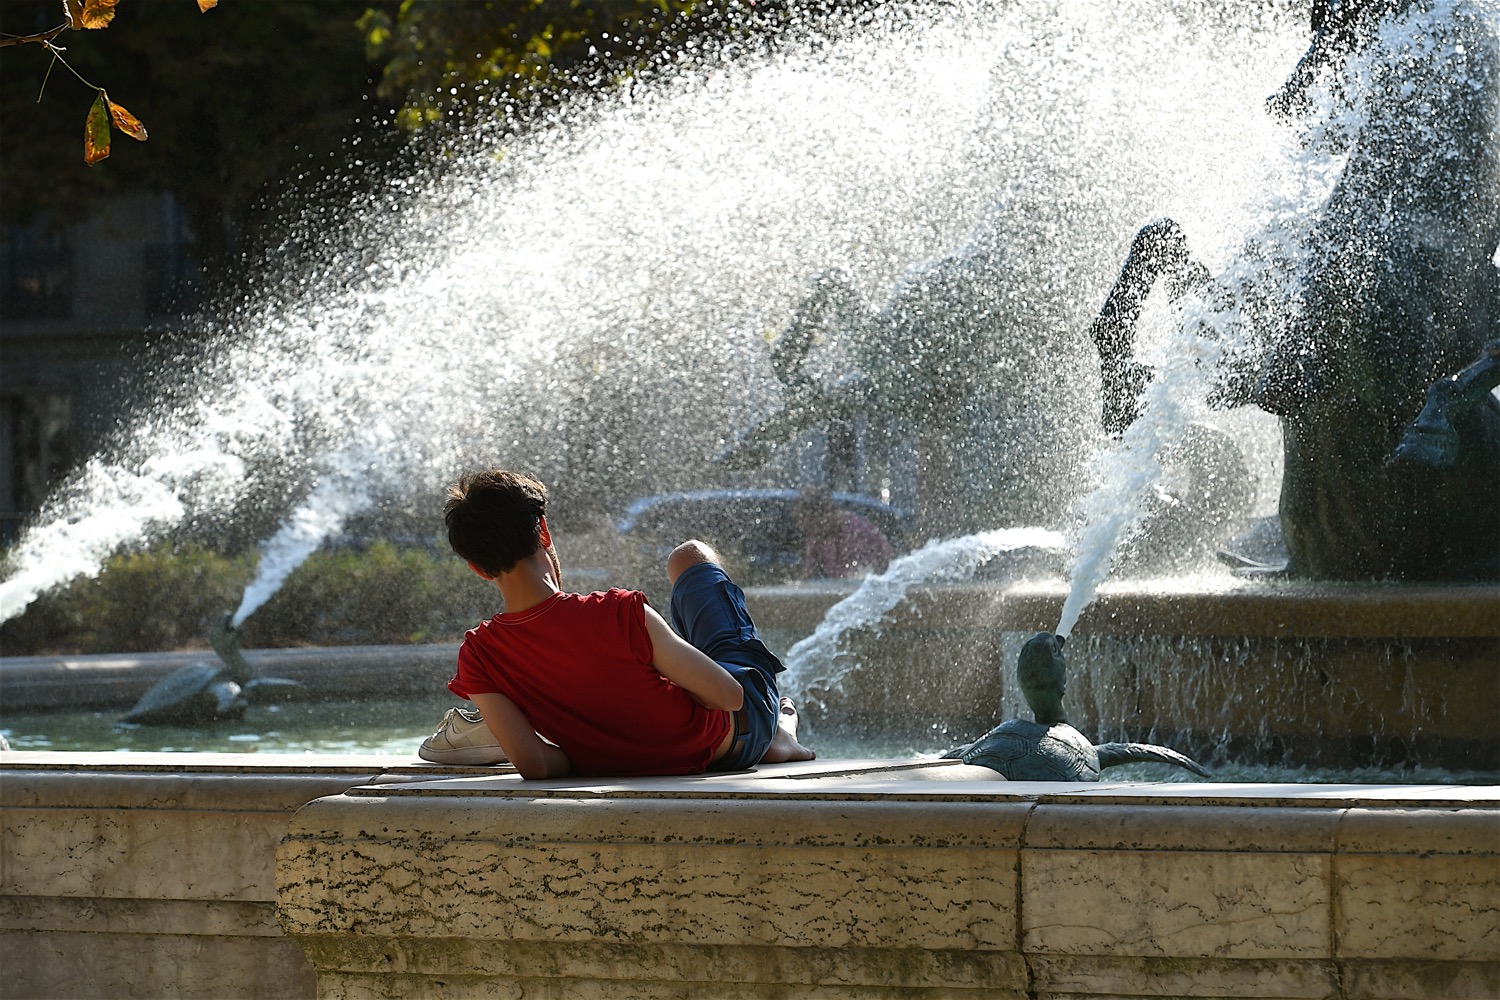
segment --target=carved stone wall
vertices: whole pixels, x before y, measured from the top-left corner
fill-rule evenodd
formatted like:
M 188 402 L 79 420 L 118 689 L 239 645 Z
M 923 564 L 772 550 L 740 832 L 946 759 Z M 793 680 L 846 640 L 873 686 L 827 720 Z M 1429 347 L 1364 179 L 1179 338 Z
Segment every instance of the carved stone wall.
M 1500 991 L 1500 801 L 1458 808 L 1435 790 L 1385 790 L 1391 804 L 1364 804 L 1340 791 L 1292 786 L 1099 786 L 920 780 L 938 773 L 828 775 L 783 779 L 775 767 L 753 777 L 541 787 L 508 778 L 456 780 L 348 793 L 314 802 L 300 812 L 278 855 L 279 911 L 283 929 L 306 946 L 324 998 L 451 996 L 833 998 L 896 996 L 1070 997 L 1074 996 L 1489 997 Z

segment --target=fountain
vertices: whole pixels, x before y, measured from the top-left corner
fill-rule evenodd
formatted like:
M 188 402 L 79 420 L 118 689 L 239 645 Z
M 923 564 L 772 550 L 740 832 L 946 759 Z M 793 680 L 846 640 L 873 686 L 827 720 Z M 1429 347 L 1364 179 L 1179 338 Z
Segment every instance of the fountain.
M 1310 143 L 1332 145 L 1345 161 L 1326 204 L 1306 221 L 1297 245 L 1252 246 L 1248 253 L 1272 258 L 1266 272 L 1209 280 L 1207 268 L 1190 258 L 1182 231 L 1168 219 L 1142 229 L 1092 331 L 1105 374 L 1105 422 L 1118 432 L 1132 421 L 1145 371 L 1130 355 L 1136 317 L 1158 274 L 1167 273 L 1179 286 L 1197 284 L 1218 314 L 1189 320 L 1222 339 L 1233 323 L 1260 328 L 1240 331 L 1214 391 L 1220 405 L 1256 404 L 1281 419 L 1286 459 L 1280 510 L 1293 576 L 1327 579 L 1500 580 L 1500 538 L 1493 513 L 1500 508 L 1500 405 L 1475 365 L 1465 393 L 1455 393 L 1452 372 L 1475 357 L 1500 326 L 1500 276 L 1494 263 L 1500 238 L 1499 60 L 1491 12 L 1461 4 L 1433 9 L 1376 0 L 1316 5 L 1314 42 L 1270 105 L 1283 115 L 1312 117 Z M 1445 446 L 1436 453 L 1402 445 L 1409 424 L 1437 433 L 1435 408 L 1453 397 L 1466 401 L 1441 423 Z M 1339 107 L 1314 110 L 1313 88 L 1336 92 Z M 1269 300 L 1270 310 L 1243 309 L 1245 299 Z M 1427 121 L 1421 142 L 1410 141 L 1416 121 Z M 1429 384 L 1438 391 L 1417 421 Z
M 1154 762 L 1183 767 L 1205 778 L 1212 775 L 1199 764 L 1167 747 L 1132 743 L 1109 743 L 1095 746 L 1067 723 L 1062 704 L 1065 692 L 1064 638 L 1043 631 L 1023 645 L 1017 664 L 1018 683 L 1035 719 L 1006 721 L 973 743 L 950 751 L 944 757 L 991 768 L 1011 780 L 1097 781 L 1104 769 L 1129 763 Z
M 1167 218 L 1141 228 L 1090 332 L 1101 359 L 1104 430 L 1125 438 L 1104 464 L 1103 485 L 1086 499 L 1071 582 L 1055 629 L 1068 636 L 1108 575 L 1120 541 L 1137 530 L 1162 479 L 1162 458 L 1181 446 L 1202 407 L 1256 404 L 1280 418 L 1285 458 L 1278 519 L 1287 553 L 1276 568 L 1295 580 L 1500 581 L 1500 416 L 1493 335 L 1500 312 L 1500 158 L 1495 147 L 1500 49 L 1493 12 L 1477 5 L 1353 3 L 1315 5 L 1313 45 L 1269 105 L 1313 120 L 1297 162 L 1327 193 L 1295 215 L 1264 217 L 1218 276 L 1190 255 L 1182 227 Z M 1090 724 L 1156 727 L 1185 707 L 1181 737 L 1203 754 L 1258 730 L 1262 758 L 1384 763 L 1439 759 L 1487 769 L 1498 764 L 1483 713 L 1456 727 L 1443 714 L 1469 684 L 1408 687 L 1397 712 L 1421 720 L 1401 733 L 1377 710 L 1363 750 L 1328 741 L 1322 698 L 1355 699 L 1391 686 L 1381 673 L 1483 672 L 1498 654 L 1493 630 L 1473 615 L 1494 615 L 1494 591 L 1482 590 L 1477 609 L 1418 638 L 1380 629 L 1326 632 L 1329 639 L 1363 638 L 1344 647 L 1291 642 L 1285 623 L 1246 623 L 1237 652 L 1173 632 L 1168 622 L 1101 623 L 1108 632 L 1170 638 L 1088 648 L 1088 672 L 1102 696 Z M 877 400 L 918 415 L 953 396 L 919 380 L 917 402 L 882 383 L 882 354 L 900 354 L 938 379 L 992 364 L 975 351 L 962 280 L 994 268 L 969 246 L 937 263 L 912 270 L 882 310 L 866 310 L 845 281 L 821 278 L 778 342 L 777 372 L 791 400 L 783 412 L 757 426 L 726 458 L 751 464 L 774 441 Z M 817 333 L 866 345 L 856 356 L 873 376 L 823 384 L 803 373 Z M 1162 276 L 1171 302 L 1166 345 L 1154 368 L 1134 359 L 1134 342 L 1143 307 Z M 1179 612 L 1201 602 L 1219 606 L 1266 599 L 1272 591 L 1170 595 Z M 1255 695 L 1210 694 L 1199 681 L 1215 661 L 1237 662 L 1229 686 Z M 810 644 L 792 650 L 793 680 L 828 672 Z M 1414 602 L 1410 591 L 1375 588 L 1358 597 L 1380 606 Z M 1255 712 L 1302 722 L 1266 734 L 1267 723 L 1230 708 L 1240 697 Z M 1341 679 L 1313 667 L 1321 691 L 1301 692 L 1311 659 L 1340 663 Z M 939 343 L 958 329 L 956 352 L 916 358 L 910 345 Z M 840 664 L 829 682 L 812 678 L 810 691 L 843 688 L 850 667 Z M 840 699 L 834 713 L 869 703 L 873 692 L 861 689 Z M 1407 139 L 1420 107 L 1431 113 L 1422 143 Z M 880 656 L 883 682 L 892 682 L 886 663 L 912 654 L 904 648 Z M 1031 464 L 1045 490 L 1055 471 L 1041 460 Z M 1329 597 L 1305 590 L 1290 597 L 1306 606 Z M 1491 691 L 1479 683 L 1484 714 L 1495 710 Z M 1155 689 L 1154 714 L 1139 709 L 1144 692 Z M 1472 596 L 1458 591 L 1445 602 L 1452 611 Z M 927 718 L 952 719 L 931 705 Z M 1011 631 L 1048 623 L 1022 620 Z M 1183 701 L 1160 697 L 1187 688 Z
M 1495 401 L 1480 373 L 1417 414 L 1426 384 L 1471 360 L 1494 307 L 1492 163 L 1460 127 L 1396 156 L 1375 155 L 1411 109 L 1329 82 L 1383 80 L 1411 46 L 1421 78 L 1469 82 L 1419 99 L 1465 99 L 1455 125 L 1485 113 L 1493 19 L 1484 5 L 1419 5 L 1376 32 L 1339 4 L 1277 104 L 1324 108 L 1324 123 L 1302 136 L 1260 110 L 1306 41 L 1291 12 L 1229 12 L 1166 1 L 1124 14 L 1042 5 L 1016 17 L 913 7 L 812 46 L 704 75 L 685 71 L 527 133 L 480 135 L 455 163 L 403 179 L 351 207 L 339 242 L 315 219 L 295 230 L 259 293 L 214 317 L 222 333 L 177 382 L 167 373 L 115 445 L 86 462 L 8 553 L 0 620 L 14 617 L 47 588 L 95 571 L 108 552 L 160 538 L 263 539 L 258 571 L 233 618 L 239 627 L 312 550 L 348 532 L 412 531 L 430 519 L 430 488 L 467 463 L 522 465 L 559 484 L 559 514 L 587 526 L 638 494 L 744 482 L 796 485 L 803 455 L 825 451 L 832 485 L 914 496 L 920 533 L 947 537 L 964 574 L 996 575 L 982 532 L 1021 524 L 1076 531 L 1074 578 L 1063 608 L 1000 630 L 1020 637 L 1040 627 L 1068 635 L 1114 567 L 1142 579 L 1206 573 L 1210 603 L 1328 602 L 1329 596 L 1242 587 L 1203 560 L 1276 503 L 1278 432 L 1290 467 L 1280 505 L 1295 576 L 1485 578 Z M 1372 285 L 1376 374 L 1358 384 L 1361 349 L 1307 368 L 1381 412 L 1353 419 L 1324 392 L 1275 425 L 1210 409 L 1249 398 L 1301 345 L 1335 338 L 1324 288 L 1344 271 L 1315 265 L 1344 232 L 1392 234 L 1408 257 L 1453 250 L 1421 275 L 1462 274 L 1449 296 L 1434 278 L 1401 297 Z M 1365 688 L 1391 668 L 1426 677 L 1429 661 L 1464 672 L 1493 658 L 1490 631 L 1459 621 L 1424 623 L 1395 643 L 1316 628 L 1331 647 L 1286 658 L 1181 642 L 1147 661 L 1236 660 L 1239 672 L 1327 677 L 1314 658 L 1356 661 Z M 922 726 L 992 723 L 1003 684 L 960 693 L 1004 662 L 987 635 L 921 680 L 937 699 L 969 708 L 926 711 Z M 828 632 L 792 658 L 812 692 L 864 685 L 836 709 L 852 719 L 887 697 Z M 1119 611 L 1102 608 L 1072 645 L 1081 692 L 1099 691 L 1086 724 L 1107 727 L 1126 703 L 1096 628 Z M 1444 687 L 1399 704 L 1374 759 L 1411 760 L 1412 732 L 1437 728 Z M 1405 426 L 1461 429 L 1448 471 L 1390 459 Z M 1443 303 L 1415 368 L 1389 342 L 1415 295 Z M 1437 171 L 1440 190 L 1394 202 L 1383 230 L 1359 193 Z M 1365 510 L 1353 461 L 1310 462 L 1312 438 L 1359 441 L 1372 484 Z M 1178 221 L 1148 228 L 1109 295 L 1114 240 L 1160 210 Z M 1235 737 L 1218 717 L 1190 723 L 1195 754 Z M 790 621 L 828 606 L 800 591 L 768 617 Z M 1308 507 L 1324 465 L 1344 478 L 1335 503 Z M 1162 62 L 1149 68 L 1118 54 L 1126 37 L 1150 42 Z M 1311 521 L 1354 534 L 1316 549 L 1344 555 L 1311 557 Z M 1104 351 L 1105 428 L 1094 420 L 1101 384 L 1089 359 L 1089 334 Z M 1484 591 L 1431 598 L 1484 618 Z M 1450 220 L 1453 240 L 1414 236 L 1417 217 Z M 1282 643 L 1291 625 L 1260 622 L 1240 626 Z M 1190 605 L 1182 584 L 1164 584 L 1167 613 Z M 1312 725 L 1269 739 L 1269 751 L 1316 735 Z M 1375 587 L 1372 598 L 1411 606 L 1409 592 Z M 1164 268 L 1173 301 L 1147 295 Z M 1196 682 L 1163 685 L 1196 698 Z
M 613 512 L 640 494 L 718 485 L 728 473 L 704 461 L 776 406 L 775 360 L 762 338 L 782 327 L 812 273 L 842 271 L 871 300 L 902 287 L 901 323 L 919 332 L 925 302 L 974 301 L 967 326 L 927 345 L 914 334 L 909 350 L 999 361 L 969 392 L 970 366 L 934 375 L 872 338 L 887 388 L 912 374 L 902 400 L 928 399 L 946 422 L 920 426 L 891 413 L 881 438 L 921 435 L 934 488 L 926 531 L 1056 520 L 1088 467 L 1094 375 L 1081 350 L 1089 298 L 1078 289 L 1101 284 L 1115 254 L 1101 236 L 1163 203 L 1203 231 L 1233 231 L 1253 205 L 1223 202 L 1219 189 L 1256 190 L 1268 166 L 1230 120 L 1270 83 L 1258 53 L 1235 52 L 1230 41 L 1258 19 L 1217 13 L 1201 24 L 1168 4 L 1124 25 L 1125 14 L 1091 18 L 1050 6 L 1028 19 L 970 17 L 917 8 L 877 21 L 846 41 L 732 71 L 677 75 L 611 104 L 521 135 L 476 136 L 456 164 L 401 180 L 350 209 L 337 241 L 320 220 L 294 231 L 260 293 L 213 316 L 219 335 L 199 359 L 147 380 L 156 390 L 113 445 L 86 463 L 23 534 L 0 586 L 0 617 L 11 618 L 44 590 L 92 571 L 116 547 L 177 535 L 297 539 L 289 554 L 338 535 L 356 516 L 416 517 L 430 505 L 423 489 L 470 461 L 523 465 L 569 492 L 576 510 Z M 1183 36 L 1170 72 L 1186 80 L 1217 59 L 1218 86 L 1174 107 L 1140 86 L 1144 70 L 1099 58 L 1121 34 Z M 1164 171 L 1138 169 L 1147 154 L 1128 135 L 1150 121 L 1191 149 L 1196 121 L 1218 121 L 1217 134 Z M 1052 455 L 1048 484 L 1000 456 L 1009 437 Z M 1263 36 L 1283 62 L 1297 43 L 1289 24 Z M 286 566 L 273 542 L 261 567 Z M 954 246 L 967 268 L 942 265 Z M 1067 86 L 1074 74 L 1095 80 L 1087 89 Z M 1085 149 L 1128 151 L 1088 160 Z M 875 468 L 870 493 L 890 471 Z
M 209 638 L 220 663 L 193 663 L 179 668 L 150 687 L 121 719 L 124 723 L 189 725 L 241 718 L 252 701 L 268 702 L 304 696 L 305 688 L 300 682 L 285 678 L 255 675 L 243 654 L 233 614 L 226 614 L 211 632 Z
M 1189 279 L 1176 302 L 1143 299 L 1132 345 L 1145 400 L 1117 446 L 1105 440 L 1088 332 L 1130 232 L 1163 212 L 1179 223 L 1218 289 L 1273 289 L 1347 162 L 1283 130 L 1259 110 L 1307 43 L 1297 12 L 1278 5 L 976 3 L 887 6 L 808 46 L 684 70 L 524 134 L 480 135 L 443 170 L 402 179 L 352 209 L 340 233 L 309 227 L 287 245 L 289 278 L 225 312 L 222 337 L 57 495 L 10 556 L 0 600 L 4 618 L 121 545 L 183 532 L 270 540 L 238 621 L 303 553 L 357 524 L 417 517 L 456 468 L 476 462 L 529 466 L 585 519 L 640 494 L 717 485 L 770 455 L 758 480 L 795 486 L 804 459 L 852 437 L 856 459 L 832 471 L 871 493 L 907 489 L 901 455 L 915 455 L 920 527 L 938 538 L 857 585 L 765 587 L 749 595 L 758 620 L 783 628 L 810 724 L 915 725 L 937 749 L 970 739 L 1019 706 L 1008 673 L 1024 637 L 1040 629 L 1069 635 L 1071 714 L 1090 741 L 1145 739 L 1181 747 L 1222 774 L 1225 759 L 1494 767 L 1495 588 L 1487 586 L 1319 585 L 1240 579 L 1210 561 L 1230 533 L 1276 508 L 1276 424 L 1210 408 L 1214 380 L 1256 348 Z M 5 755 L 7 954 L 104 955 L 68 972 L 84 991 L 118 968 L 139 989 L 188 993 L 141 966 L 140 954 L 228 956 L 269 994 L 347 994 L 493 991 L 707 994 L 731 978 L 745 995 L 974 990 L 1036 995 L 1211 994 L 1486 996 L 1495 994 L 1493 792 L 1463 785 L 1007 783 L 938 759 L 816 762 L 691 779 L 523 784 L 502 769 L 435 771 L 413 761 L 161 756 Z M 16 962 L 21 990 L 59 992 L 57 961 Z M 1438 21 L 1462 9 L 1500 31 L 1490 5 L 1434 0 L 1414 9 Z M 1472 344 L 1423 375 L 1427 384 L 1474 361 Z

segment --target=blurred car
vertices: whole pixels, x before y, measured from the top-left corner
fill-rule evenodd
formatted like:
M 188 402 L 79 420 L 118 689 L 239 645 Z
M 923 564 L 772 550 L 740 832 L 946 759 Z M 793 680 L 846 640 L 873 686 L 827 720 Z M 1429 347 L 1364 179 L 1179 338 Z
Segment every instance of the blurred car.
M 793 511 L 800 491 L 790 489 L 749 488 L 674 492 L 645 497 L 631 503 L 616 526 L 625 543 L 633 573 L 659 573 L 668 555 L 676 545 L 690 538 L 702 539 L 719 550 L 737 581 L 745 585 L 776 583 L 799 577 L 805 542 Z M 837 506 L 865 517 L 882 531 L 896 555 L 909 551 L 913 520 L 912 513 L 860 494 L 835 491 L 830 495 Z

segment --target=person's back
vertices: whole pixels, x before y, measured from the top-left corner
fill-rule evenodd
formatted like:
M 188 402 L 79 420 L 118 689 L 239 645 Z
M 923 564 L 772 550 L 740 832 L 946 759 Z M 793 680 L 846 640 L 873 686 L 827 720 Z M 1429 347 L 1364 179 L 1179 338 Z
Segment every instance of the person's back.
M 585 595 L 558 592 L 539 605 L 519 613 L 497 615 L 468 633 L 459 653 L 457 675 L 448 686 L 455 695 L 471 700 L 471 692 L 498 691 L 522 708 L 537 733 L 563 750 L 580 773 L 600 775 L 699 773 L 708 767 L 714 751 L 730 730 L 730 713 L 706 708 L 652 666 L 653 648 L 646 626 L 644 594 L 619 589 Z

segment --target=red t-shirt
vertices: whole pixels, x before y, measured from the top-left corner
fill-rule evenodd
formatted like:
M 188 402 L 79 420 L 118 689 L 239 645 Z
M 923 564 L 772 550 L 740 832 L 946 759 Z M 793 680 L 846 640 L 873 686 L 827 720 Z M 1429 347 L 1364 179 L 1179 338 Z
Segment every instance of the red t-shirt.
M 685 774 L 703 772 L 732 726 L 732 713 L 706 708 L 652 666 L 653 648 L 645 623 L 644 593 L 614 589 L 587 595 L 557 593 L 539 605 L 515 614 L 500 614 L 469 631 L 459 651 L 457 673 L 448 686 L 455 695 L 467 699 L 474 693 L 501 693 L 515 703 L 540 735 L 563 749 L 581 775 Z

